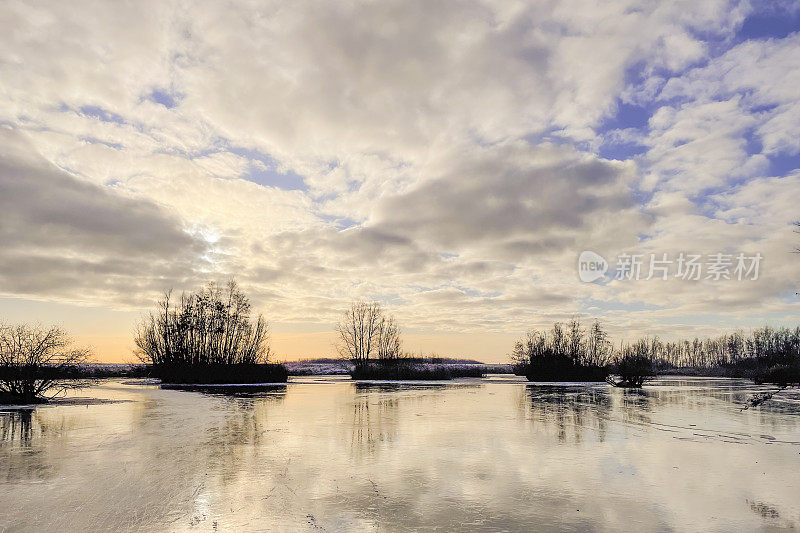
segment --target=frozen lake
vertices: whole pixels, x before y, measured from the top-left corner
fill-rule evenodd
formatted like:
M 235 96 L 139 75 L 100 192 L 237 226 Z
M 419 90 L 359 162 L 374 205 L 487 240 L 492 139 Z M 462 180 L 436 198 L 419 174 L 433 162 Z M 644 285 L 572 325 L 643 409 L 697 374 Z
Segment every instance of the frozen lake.
M 689 378 L 662 379 L 640 391 L 616 390 L 604 384 L 581 386 L 533 385 L 513 376 L 491 376 L 486 379 L 434 384 L 357 384 L 340 377 L 303 377 L 266 394 L 229 396 L 171 390 L 119 380 L 106 381 L 73 395 L 107 402 L 81 400 L 24 410 L 0 409 L 0 531 L 419 531 L 593 531 L 749 531 L 800 528 L 800 392 L 786 392 L 760 407 L 742 411 L 749 393 L 765 389 L 741 380 Z

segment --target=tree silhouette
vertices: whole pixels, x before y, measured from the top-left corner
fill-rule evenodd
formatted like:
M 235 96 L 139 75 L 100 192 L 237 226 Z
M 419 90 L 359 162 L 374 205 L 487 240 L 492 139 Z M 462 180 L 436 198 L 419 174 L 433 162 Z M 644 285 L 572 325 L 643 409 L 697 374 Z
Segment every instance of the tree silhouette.
M 40 325 L 20 324 L 16 325 L 0 325 L 0 395 L 12 401 L 33 402 L 45 400 L 51 393 L 77 386 L 77 382 L 65 380 L 75 366 L 88 361 L 91 351 L 87 348 L 74 347 L 72 340 L 66 332 L 57 326 L 47 328 Z

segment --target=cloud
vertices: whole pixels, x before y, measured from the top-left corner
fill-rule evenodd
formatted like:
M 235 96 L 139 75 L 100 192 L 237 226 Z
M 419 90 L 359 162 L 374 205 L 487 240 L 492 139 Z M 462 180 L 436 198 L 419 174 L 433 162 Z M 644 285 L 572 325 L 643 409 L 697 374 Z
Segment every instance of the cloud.
M 4 294 L 20 294 L 33 297 L 54 297 L 78 300 L 95 296 L 108 298 L 107 303 L 137 301 L 142 290 L 190 276 L 203 265 L 202 255 L 206 252 L 205 244 L 182 229 L 182 222 L 149 201 L 129 198 L 93 184 L 80 181 L 42 159 L 22 134 L 2 127 L 0 134 L 0 233 L 2 285 Z
M 663 106 L 650 118 L 650 133 L 638 140 L 650 148 L 644 159 L 651 174 L 647 180 L 648 187 L 655 187 L 660 182 L 667 187 L 693 194 L 766 175 L 770 170 L 770 159 L 782 155 L 796 155 L 800 150 L 793 126 L 800 111 L 800 99 L 791 88 L 800 82 L 800 62 L 797 51 L 800 46 L 800 34 L 796 33 L 785 38 L 743 42 L 702 66 L 668 80 L 657 97 L 658 102 L 673 102 Z
M 3 5 L 0 38 L 0 120 L 10 144 L 3 158 L 3 287 L 7 294 L 131 305 L 164 288 L 189 286 L 203 278 L 237 275 L 274 322 L 329 324 L 350 298 L 380 298 L 416 331 L 513 331 L 576 314 L 601 313 L 621 327 L 698 328 L 699 314 L 735 316 L 749 306 L 754 314 L 787 317 L 793 265 L 790 198 L 796 196 L 797 118 L 798 33 L 747 41 L 740 32 L 758 6 L 727 0 L 660 2 L 625 0 L 590 5 L 579 1 L 499 3 L 491 1 L 435 2 L 390 0 L 386 2 L 199 3 L 151 2 L 105 7 L 83 2 Z M 579 252 L 590 249 L 611 257 L 622 252 L 718 251 L 729 246 L 768 254 L 760 284 L 729 286 L 679 284 L 581 284 L 574 269 Z M 615 143 L 629 147 L 606 160 L 600 148 Z
M 403 235 L 406 239 L 428 244 L 443 252 L 459 253 L 474 246 L 488 246 L 507 260 L 519 261 L 539 249 L 540 253 L 558 253 L 587 239 L 596 229 L 607 230 L 602 224 L 614 218 L 627 218 L 629 223 L 646 224 L 645 218 L 639 215 L 627 185 L 632 177 L 632 166 L 621 163 L 601 160 L 564 147 L 542 145 L 534 148 L 523 141 L 484 148 L 473 147 L 450 155 L 438 167 L 435 176 L 410 191 L 383 199 L 377 203 L 370 223 L 375 227 Z

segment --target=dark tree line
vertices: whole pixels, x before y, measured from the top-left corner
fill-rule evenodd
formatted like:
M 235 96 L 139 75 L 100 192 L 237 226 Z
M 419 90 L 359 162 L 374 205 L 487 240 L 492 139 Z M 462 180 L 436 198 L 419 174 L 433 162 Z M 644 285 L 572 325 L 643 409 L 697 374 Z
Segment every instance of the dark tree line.
M 794 329 L 765 327 L 754 330 L 748 334 L 738 331 L 711 338 L 664 342 L 657 337 L 639 339 L 631 343 L 612 344 L 599 322 L 595 322 L 586 330 L 576 318 L 565 324 L 556 323 L 550 331 L 531 331 L 514 346 L 511 357 L 519 373 L 523 373 L 536 380 L 576 380 L 596 378 L 604 368 L 607 373 L 614 371 L 628 381 L 638 384 L 652 374 L 654 370 L 687 369 L 726 370 L 759 379 L 769 379 L 770 368 L 788 375 L 780 380 L 790 379 L 800 366 L 800 326 Z
M 669 342 L 662 342 L 658 338 L 646 339 L 647 355 L 657 364 L 662 367 L 687 368 L 712 368 L 726 366 L 745 366 L 759 362 L 774 364 L 788 364 L 797 360 L 800 355 L 800 326 L 794 329 L 765 327 L 754 330 L 748 334 L 738 331 L 715 337 L 702 339 L 698 338 Z

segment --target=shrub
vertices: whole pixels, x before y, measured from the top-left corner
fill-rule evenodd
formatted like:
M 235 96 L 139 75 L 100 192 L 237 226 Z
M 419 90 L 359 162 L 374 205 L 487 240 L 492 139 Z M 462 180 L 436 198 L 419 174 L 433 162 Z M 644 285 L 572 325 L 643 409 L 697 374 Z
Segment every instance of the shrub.
M 288 372 L 284 365 L 278 364 L 213 364 L 191 365 L 167 365 L 158 369 L 158 376 L 164 383 L 185 384 L 231 384 L 254 383 L 285 383 L 288 378 Z
M 603 381 L 609 373 L 606 367 L 576 365 L 568 360 L 554 356 L 554 357 L 533 362 L 526 367 L 524 375 L 529 381 L 552 382 L 562 381 L 575 382 L 590 382 Z
M 627 355 L 617 362 L 616 367 L 616 371 L 622 381 L 615 383 L 618 386 L 625 387 L 640 388 L 646 380 L 654 376 L 653 364 L 651 359 L 645 355 L 634 354 Z
M 759 384 L 767 383 L 777 385 L 784 387 L 796 384 L 800 384 L 800 365 L 774 365 L 764 370 L 756 373 L 754 377 L 754 381 Z

